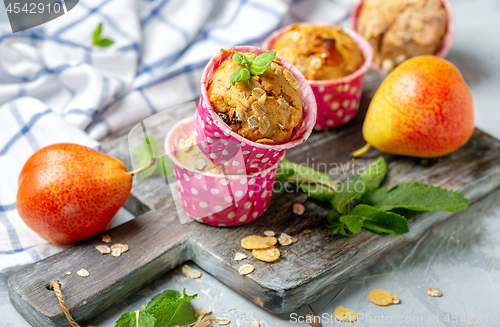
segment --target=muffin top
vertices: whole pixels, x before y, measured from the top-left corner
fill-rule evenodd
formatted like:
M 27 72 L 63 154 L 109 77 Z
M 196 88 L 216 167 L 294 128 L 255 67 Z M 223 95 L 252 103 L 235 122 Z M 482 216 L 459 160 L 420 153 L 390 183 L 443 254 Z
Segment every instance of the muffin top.
M 276 40 L 273 47 L 278 54 L 292 63 L 301 71 L 308 80 L 333 80 L 341 78 L 354 72 L 360 68 L 364 62 L 363 56 L 357 45 L 348 34 L 345 33 L 339 25 L 333 26 L 321 25 L 295 24 Z
M 177 146 L 176 153 L 176 157 L 178 161 L 187 167 L 191 169 L 215 174 L 221 174 L 221 169 L 214 166 L 210 160 L 203 154 L 196 143 L 195 136 L 192 134 L 180 139 Z
M 447 29 L 447 13 L 440 0 L 365 0 L 359 17 L 358 32 L 374 46 L 374 62 L 385 70 L 390 71 L 398 64 L 411 57 L 419 55 L 435 54 L 443 42 Z
M 295 78 L 283 65 L 280 59 L 276 57 L 272 62 L 269 68 L 260 75 L 254 76 L 245 81 L 232 84 L 230 77 L 240 65 L 228 58 L 215 70 L 210 79 L 207 94 L 214 109 L 222 120 L 231 127 L 234 132 L 254 142 L 271 145 L 283 144 L 291 140 L 296 130 L 301 127 L 303 120 L 304 103 L 300 96 L 300 86 Z M 256 58 L 253 53 L 245 53 L 246 58 Z M 228 51 L 234 55 L 236 51 Z

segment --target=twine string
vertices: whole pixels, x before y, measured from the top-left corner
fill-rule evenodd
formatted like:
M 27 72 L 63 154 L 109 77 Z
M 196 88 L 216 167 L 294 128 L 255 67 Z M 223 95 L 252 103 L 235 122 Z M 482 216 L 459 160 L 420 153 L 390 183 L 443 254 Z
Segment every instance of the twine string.
M 59 283 L 56 281 L 51 281 L 49 285 L 49 289 L 54 291 L 58 300 L 60 306 L 65 316 L 69 323 L 73 327 L 81 327 L 72 317 L 66 305 Z M 198 321 L 194 323 L 183 327 L 213 327 L 212 322 L 216 319 L 212 316 L 200 316 Z M 86 327 L 92 327 L 91 325 Z

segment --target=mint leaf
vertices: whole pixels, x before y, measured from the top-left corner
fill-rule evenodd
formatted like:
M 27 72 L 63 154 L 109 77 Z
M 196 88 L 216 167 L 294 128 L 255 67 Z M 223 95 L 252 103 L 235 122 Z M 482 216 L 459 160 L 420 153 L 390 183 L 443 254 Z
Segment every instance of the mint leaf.
M 232 56 L 232 60 L 237 63 L 241 65 L 248 65 L 250 64 L 246 56 L 240 53 L 236 53 Z
M 357 175 L 341 184 L 337 191 L 334 195 L 331 203 L 334 209 L 341 214 L 345 214 L 347 211 L 347 205 L 352 201 L 356 201 L 361 198 L 365 191 L 365 185 L 363 180 L 360 175 Z
M 102 28 L 103 30 L 103 25 L 101 22 L 96 29 L 93 34 L 93 45 L 95 45 L 99 47 L 108 47 L 114 43 L 114 41 L 107 38 L 101 38 Z
M 107 38 L 104 38 L 100 40 L 96 43 L 94 44 L 100 47 L 107 47 L 111 46 L 114 42 L 114 41 Z
M 365 192 L 373 190 L 379 187 L 385 179 L 388 171 L 386 162 L 382 156 L 380 156 L 373 162 L 367 170 L 360 175 L 365 183 Z
M 251 64 L 249 68 L 251 74 L 255 76 L 263 74 L 270 66 L 274 59 L 275 59 L 276 53 L 275 51 L 268 51 L 257 56 Z
M 115 327 L 155 327 L 156 319 L 144 310 L 144 305 L 141 310 L 135 310 L 137 311 L 122 314 L 115 324 Z
M 345 215 L 340 217 L 340 222 L 344 224 L 350 232 L 354 233 L 358 233 L 361 229 L 363 225 L 364 221 L 364 218 L 360 216 L 350 215 Z
M 173 177 L 174 175 L 174 169 L 173 164 L 170 158 L 166 155 L 160 155 L 156 163 L 156 171 L 161 175 L 167 177 Z
M 339 214 L 334 210 L 330 210 L 329 213 L 328 218 L 329 226 L 328 226 L 331 230 L 332 231 L 332 235 L 338 235 L 346 237 L 350 237 L 349 236 L 345 230 L 345 224 L 341 222 L 340 222 L 339 218 L 340 218 Z
M 347 210 L 347 205 L 352 201 L 357 201 L 361 199 L 364 194 L 379 187 L 384 180 L 387 174 L 387 165 L 383 157 L 379 157 L 371 164 L 367 170 L 360 175 L 356 175 L 345 182 L 338 188 L 338 192 L 334 196 L 331 202 L 334 208 L 341 214 L 345 214 Z
M 159 150 L 158 144 L 154 138 L 149 135 L 142 143 L 137 146 L 134 152 L 134 155 L 140 167 L 144 166 L 150 161 L 152 157 L 157 157 Z M 142 172 L 138 174 L 143 180 L 151 176 L 155 173 L 155 167 L 153 166 Z M 161 160 L 157 160 L 157 163 Z
M 415 182 L 412 183 L 404 183 L 391 187 L 383 187 L 367 193 L 362 202 L 382 210 L 391 210 L 397 208 L 406 209 L 416 211 L 430 211 L 439 210 L 456 212 L 460 212 L 466 209 L 471 202 L 459 193 L 441 188 Z
M 361 218 L 364 220 L 362 227 L 377 233 L 390 233 L 396 235 L 401 235 L 409 232 L 408 221 L 403 217 L 397 214 L 390 212 L 386 212 L 364 204 L 359 204 L 350 211 L 350 216 L 357 216 L 354 218 L 343 218 L 348 216 L 341 217 L 341 220 L 349 221 Z
M 153 298 L 146 306 L 146 311 L 156 319 L 155 327 L 166 327 L 178 325 L 186 325 L 191 323 L 197 319 L 194 316 L 194 311 L 188 303 L 198 295 L 188 296 L 186 295 L 185 290 L 181 293 L 177 291 L 167 290 Z
M 95 44 L 99 41 L 102 30 L 102 28 L 103 24 L 101 22 L 96 29 L 93 34 L 93 44 Z
M 293 163 L 287 160 L 283 160 L 281 163 L 276 175 L 276 180 L 284 183 L 287 182 L 292 182 L 310 197 L 322 201 L 328 201 L 333 197 L 335 192 L 333 188 L 338 187 L 338 185 L 330 176 L 326 175 L 304 165 Z
M 248 69 L 241 66 L 238 66 L 233 73 L 230 78 L 230 80 L 233 86 L 238 82 L 241 82 L 249 80 L 251 77 L 250 71 Z

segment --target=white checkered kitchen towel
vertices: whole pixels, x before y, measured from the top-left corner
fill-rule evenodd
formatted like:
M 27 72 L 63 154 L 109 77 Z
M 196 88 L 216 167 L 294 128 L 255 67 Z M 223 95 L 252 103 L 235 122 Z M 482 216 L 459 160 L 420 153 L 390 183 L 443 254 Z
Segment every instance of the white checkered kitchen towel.
M 42 26 L 14 34 L 6 32 L 0 34 L 0 271 L 6 268 L 33 262 L 60 251 L 63 247 L 49 244 L 28 228 L 16 212 L 17 177 L 25 161 L 37 150 L 50 144 L 64 142 L 78 143 L 98 149 L 100 138 L 158 112 L 199 97 L 199 81 L 202 70 L 209 58 L 220 49 L 243 44 L 258 44 L 270 33 L 282 25 L 297 21 L 312 21 L 335 22 L 347 16 L 352 0 L 169 0 L 81 0 L 76 7 L 61 17 Z M 103 23 L 103 36 L 115 40 L 114 44 L 107 48 L 92 47 L 92 35 L 99 23 Z

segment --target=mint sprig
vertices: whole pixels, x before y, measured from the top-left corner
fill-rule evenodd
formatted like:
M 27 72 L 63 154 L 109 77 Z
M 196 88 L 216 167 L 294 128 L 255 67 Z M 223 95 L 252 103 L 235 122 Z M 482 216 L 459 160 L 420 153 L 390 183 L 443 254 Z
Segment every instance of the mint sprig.
M 376 233 L 390 233 L 396 235 L 401 235 L 409 232 L 408 219 L 412 218 L 424 211 L 444 210 L 445 211 L 460 212 L 466 209 L 471 202 L 462 195 L 452 191 L 420 183 L 402 183 L 392 187 L 381 187 L 387 175 L 387 165 L 383 157 L 379 157 L 366 171 L 349 179 L 342 184 L 338 184 L 327 175 L 318 172 L 311 168 L 284 160 L 281 164 L 276 176 L 277 181 L 294 183 L 310 197 L 322 201 L 328 201 L 332 208 L 329 212 L 328 219 L 329 227 L 334 235 L 349 236 L 349 232 L 353 234 L 358 232 L 363 228 Z M 311 192 L 314 187 L 315 192 Z
M 185 290 L 181 293 L 177 291 L 168 290 L 156 296 L 146 305 L 139 310 L 122 314 L 115 324 L 115 327 L 166 327 L 179 325 L 180 326 L 188 325 L 196 320 L 194 315 L 194 311 L 188 302 L 194 299 L 197 295 L 190 296 L 186 295 Z
M 174 172 L 173 165 L 171 161 L 164 151 L 159 152 L 159 146 L 156 140 L 152 136 L 148 136 L 142 143 L 137 146 L 134 152 L 134 156 L 138 163 L 139 167 L 146 165 L 151 159 L 153 157 L 157 158 L 155 165 L 149 168 L 144 171 L 139 173 L 139 175 L 142 179 L 146 179 L 152 176 L 157 173 L 163 176 L 170 177 L 174 176 Z
M 262 74 L 269 68 L 276 56 L 276 51 L 269 51 L 264 53 L 263 53 L 254 58 L 250 57 L 246 57 L 244 54 L 238 53 L 234 53 L 232 57 L 233 61 L 242 66 L 238 66 L 233 73 L 230 78 L 230 80 L 233 86 L 237 83 L 246 81 L 250 79 L 252 75 L 257 76 Z
M 93 34 L 93 45 L 95 45 L 99 47 L 107 47 L 111 46 L 114 42 L 113 40 L 106 38 L 101 38 L 102 28 L 103 30 L 103 25 L 101 22 L 96 29 Z

